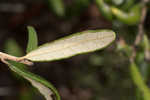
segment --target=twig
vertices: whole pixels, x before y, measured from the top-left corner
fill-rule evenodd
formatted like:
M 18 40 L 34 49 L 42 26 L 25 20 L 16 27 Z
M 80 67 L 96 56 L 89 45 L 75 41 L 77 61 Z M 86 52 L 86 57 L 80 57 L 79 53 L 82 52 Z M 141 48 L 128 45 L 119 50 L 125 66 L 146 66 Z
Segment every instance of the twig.
M 7 64 L 7 61 L 6 60 L 16 61 L 17 62 L 25 64 L 30 66 L 34 64 L 28 60 L 21 57 L 17 57 L 9 55 L 5 53 L 0 52 L 0 59 L 2 62 Z
M 150 1 L 148 0 L 142 0 L 142 8 L 143 6 L 141 13 L 140 24 L 139 22 L 138 29 L 138 33 L 135 40 L 134 44 L 132 48 L 133 48 L 133 52 L 131 58 L 130 56 L 130 61 L 133 62 L 135 58 L 136 54 L 136 48 L 143 38 L 144 30 L 144 22 L 146 17 L 147 9 L 146 3 Z

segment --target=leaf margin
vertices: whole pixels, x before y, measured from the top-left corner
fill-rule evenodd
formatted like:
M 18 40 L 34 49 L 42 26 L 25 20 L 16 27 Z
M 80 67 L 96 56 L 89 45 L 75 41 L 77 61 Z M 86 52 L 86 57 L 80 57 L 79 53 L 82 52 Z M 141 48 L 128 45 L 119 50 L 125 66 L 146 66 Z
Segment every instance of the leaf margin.
M 84 34 L 84 32 L 93 32 L 91 33 L 98 32 L 111 32 L 113 35 L 114 39 L 108 44 L 104 46 L 104 47 L 89 51 L 85 52 L 78 53 L 73 55 L 61 58 L 59 58 L 51 60 L 34 60 L 28 59 L 27 55 L 29 54 L 27 54 L 21 58 L 24 58 L 30 60 L 34 62 L 46 62 L 58 60 L 69 58 L 73 56 L 74 56 L 87 53 L 93 52 L 99 50 L 100 50 L 107 47 L 109 45 L 114 41 L 115 41 L 116 36 L 115 32 L 109 29 L 101 29 L 99 30 L 88 30 L 80 32 L 75 33 L 68 36 L 63 37 L 55 40 L 51 42 L 46 43 L 38 47 L 37 49 L 41 49 L 40 48 L 53 43 L 58 41 L 61 40 L 72 37 L 77 35 Z
M 43 78 L 26 70 L 26 69 L 21 68 L 20 70 L 18 65 L 17 68 L 14 64 L 14 61 L 10 61 L 4 64 L 7 64 L 10 69 L 14 72 L 21 76 L 25 79 L 28 80 L 32 85 L 31 81 L 30 81 L 26 78 L 24 77 L 27 77 L 33 80 L 38 82 L 51 90 L 54 94 L 56 98 L 56 100 L 61 100 L 60 97 L 60 96 L 57 90 L 51 83 L 47 81 Z M 39 92 L 43 95 L 39 90 L 38 88 L 33 85 L 32 86 L 36 88 L 37 88 Z M 18 64 L 17 62 L 16 64 Z
M 27 53 L 31 52 L 31 51 L 36 49 L 38 46 L 38 40 L 36 30 L 35 31 L 34 27 L 30 26 L 27 26 L 28 34 L 28 42 L 26 51 Z

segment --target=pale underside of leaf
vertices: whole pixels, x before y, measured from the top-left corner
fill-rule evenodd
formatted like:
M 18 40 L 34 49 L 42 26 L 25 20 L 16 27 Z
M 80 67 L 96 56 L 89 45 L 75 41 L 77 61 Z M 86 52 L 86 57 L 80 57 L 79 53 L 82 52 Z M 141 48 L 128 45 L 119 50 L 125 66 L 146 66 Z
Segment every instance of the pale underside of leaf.
M 8 65 L 10 69 L 26 79 L 36 88 L 40 91 L 40 93 L 44 96 L 46 100 L 60 100 L 60 97 L 57 91 L 52 85 L 53 84 L 51 84 L 42 78 L 24 69 L 18 67 L 20 67 L 19 65 L 17 68 L 16 64 L 14 65 L 11 64 L 15 64 L 13 63 L 9 61 L 10 62 L 5 63 Z M 54 95 L 55 99 L 53 97 Z
M 113 31 L 109 30 L 88 30 L 90 31 L 86 31 L 66 37 L 55 41 L 41 46 L 35 50 L 32 51 L 25 56 L 23 57 L 26 59 L 33 61 L 50 61 L 59 59 L 66 58 L 79 54 L 83 53 L 90 52 L 103 48 L 110 44 L 115 38 L 115 33 Z
M 53 100 L 52 96 L 53 94 L 51 90 L 43 85 L 43 84 L 40 83 L 27 77 L 23 77 L 26 79 L 31 82 L 32 85 L 37 88 L 40 92 L 46 99 L 47 100 Z

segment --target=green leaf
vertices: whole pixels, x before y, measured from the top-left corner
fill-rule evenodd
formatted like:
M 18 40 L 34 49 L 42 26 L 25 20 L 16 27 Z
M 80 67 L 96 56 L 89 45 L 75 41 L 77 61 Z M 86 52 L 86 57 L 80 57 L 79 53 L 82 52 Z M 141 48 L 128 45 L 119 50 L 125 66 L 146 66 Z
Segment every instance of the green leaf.
M 134 63 L 131 63 L 130 67 L 130 71 L 132 79 L 133 79 L 134 83 L 139 89 L 143 94 L 143 96 L 144 100 L 149 100 L 150 96 L 150 91 L 148 87 L 145 83 L 138 69 L 137 65 L 133 62 Z
M 113 31 L 109 30 L 88 30 L 90 31 L 86 31 L 75 34 L 72 35 L 55 41 L 54 42 L 45 44 L 36 49 L 29 53 L 25 56 L 22 58 L 27 59 L 33 61 L 49 61 L 56 60 L 64 58 L 67 58 L 78 54 L 90 52 L 98 50 L 103 48 L 107 46 L 112 42 L 115 40 L 115 33 Z
M 135 0 L 125 0 L 125 1 L 122 6 L 121 8 L 124 10 L 130 10 L 131 7 L 135 4 Z
M 35 30 L 32 26 L 29 26 L 27 27 L 28 31 L 28 43 L 26 52 L 28 53 L 37 48 L 38 47 L 38 43 L 37 34 Z
M 30 72 L 25 69 L 20 68 L 20 65 L 19 67 L 17 62 L 9 61 L 7 62 L 9 63 L 7 63 L 10 69 L 18 74 L 30 82 L 33 86 L 39 90 L 42 95 L 47 99 L 45 100 L 60 100 L 60 97 L 57 91 L 54 86 L 44 79 L 39 76 L 36 75 Z
M 55 96 L 56 100 L 60 100 L 60 97 L 57 91 L 53 86 L 53 85 L 48 82 L 44 79 L 28 71 L 27 70 L 26 66 L 20 63 L 14 62 L 15 61 L 10 61 L 7 63 L 9 67 L 12 71 L 16 73 L 16 75 L 20 75 L 21 76 L 16 78 L 20 78 L 19 79 L 23 77 L 24 78 L 30 82 L 31 82 L 33 86 L 37 88 L 41 93 L 42 94 L 45 96 L 46 100 L 52 100 L 52 97 L 49 95 L 51 94 Z M 18 45 L 15 40 L 11 39 L 8 39 L 5 44 L 5 51 L 9 54 L 16 56 L 22 56 L 23 54 L 22 50 L 21 49 Z M 42 90 L 43 88 L 44 90 L 44 91 Z
M 20 57 L 20 56 L 24 55 L 23 51 L 20 46 L 19 46 L 15 40 L 10 38 L 11 39 L 6 40 L 5 44 L 4 45 L 4 51 L 9 54 L 11 55 Z M 21 80 L 23 79 L 19 76 L 17 75 L 19 74 L 14 73 L 13 74 L 18 80 L 23 81 L 25 80 Z M 20 68 L 26 68 L 26 66 L 22 64 L 18 63 L 18 66 L 20 66 Z
M 146 50 L 150 50 L 150 48 L 149 45 L 150 47 L 148 36 L 145 34 L 144 33 L 143 40 L 143 45 Z
M 9 54 L 14 56 L 18 56 L 18 57 L 23 55 L 23 51 L 20 47 L 15 40 L 10 38 L 10 39 L 7 40 L 4 45 L 4 51 Z
M 48 2 L 48 4 L 56 15 L 60 17 L 64 17 L 65 15 L 65 9 L 64 5 L 63 0 L 47 0 Z
M 141 14 L 141 5 L 139 4 L 137 4 L 133 6 L 129 12 L 125 12 L 115 7 L 111 7 L 111 10 L 114 16 L 115 14 L 116 18 L 125 24 L 130 25 L 135 25 L 139 23 Z
M 104 2 L 104 0 L 97 0 L 95 1 L 98 7 L 98 8 L 103 15 L 103 16 L 109 20 L 112 20 L 113 18 L 112 12 L 111 11 L 111 7 Z

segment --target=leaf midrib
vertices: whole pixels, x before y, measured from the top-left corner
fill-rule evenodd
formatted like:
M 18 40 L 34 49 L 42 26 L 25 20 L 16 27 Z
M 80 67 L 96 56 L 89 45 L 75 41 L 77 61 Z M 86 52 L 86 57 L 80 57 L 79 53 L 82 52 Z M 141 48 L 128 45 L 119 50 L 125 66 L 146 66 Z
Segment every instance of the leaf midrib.
M 101 38 L 91 39 L 87 40 L 89 39 L 86 40 L 82 40 L 79 42 L 73 43 L 68 46 L 67 46 L 63 48 L 56 49 L 51 52 L 53 52 L 67 48 L 70 48 L 68 47 L 73 46 L 84 43 L 88 41 L 94 41 L 98 39 L 104 39 L 104 37 L 99 37 Z M 47 50 L 47 51 L 36 54 L 32 54 L 32 52 L 31 52 L 25 56 L 24 57 L 24 58 L 28 58 L 27 59 L 31 57 L 31 56 L 35 56 L 45 54 L 49 52 L 49 50 Z M 105 38 L 114 37 L 114 34 L 113 34 L 109 36 L 104 36 L 107 37 Z M 114 40 L 113 38 L 112 42 Z M 33 50 L 33 52 L 34 52 L 34 51 Z

